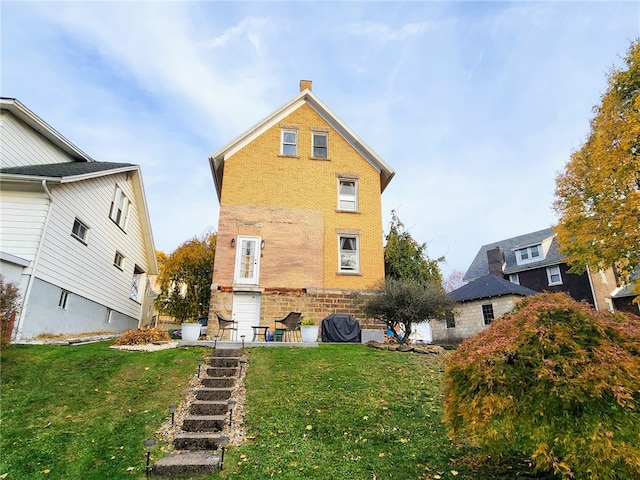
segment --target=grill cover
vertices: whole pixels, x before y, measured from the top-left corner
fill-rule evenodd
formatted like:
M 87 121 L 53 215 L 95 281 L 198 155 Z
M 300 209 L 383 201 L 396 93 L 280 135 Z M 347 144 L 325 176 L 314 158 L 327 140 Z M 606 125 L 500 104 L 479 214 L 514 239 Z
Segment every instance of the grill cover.
M 361 330 L 358 321 L 353 317 L 347 314 L 332 314 L 323 319 L 322 324 L 322 342 L 326 342 L 361 343 Z

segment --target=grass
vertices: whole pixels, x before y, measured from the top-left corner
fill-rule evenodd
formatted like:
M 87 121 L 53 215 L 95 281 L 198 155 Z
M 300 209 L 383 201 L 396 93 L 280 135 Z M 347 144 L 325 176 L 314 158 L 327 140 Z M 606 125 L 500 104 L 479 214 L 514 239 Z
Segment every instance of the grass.
M 12 346 L 1 351 L 2 372 L 1 406 L 0 475 L 7 474 L 7 479 L 107 479 L 140 478 L 144 471 L 145 454 L 142 442 L 155 432 L 168 415 L 167 405 L 183 397 L 202 350 L 197 348 L 166 350 L 150 353 L 112 351 L 105 342 L 71 347 L 47 346 Z
M 247 397 L 245 425 L 249 438 L 245 445 L 228 449 L 224 470 L 211 478 L 244 479 L 415 479 L 422 480 L 515 478 L 515 469 L 504 475 L 481 468 L 469 469 L 468 451 L 459 449 L 448 440 L 442 421 L 442 404 L 438 390 L 442 374 L 442 357 L 375 350 L 358 345 L 324 345 L 317 348 L 272 348 L 248 350 L 250 364 L 246 380 Z M 195 348 L 139 353 L 115 351 L 105 343 L 74 347 L 14 346 L 2 351 L 2 389 L 0 478 L 17 479 L 30 478 L 99 479 L 144 478 L 144 451 L 141 443 L 155 432 L 168 415 L 167 405 L 182 397 L 203 350 Z

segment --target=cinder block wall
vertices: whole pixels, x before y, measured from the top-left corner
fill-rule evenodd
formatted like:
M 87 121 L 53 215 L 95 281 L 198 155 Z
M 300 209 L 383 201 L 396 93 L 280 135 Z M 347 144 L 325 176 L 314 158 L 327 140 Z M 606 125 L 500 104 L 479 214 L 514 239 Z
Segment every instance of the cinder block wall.
M 515 305 L 522 297 L 512 295 L 487 299 L 467 302 L 457 305 L 454 316 L 455 320 L 455 328 L 446 328 L 445 322 L 431 322 L 432 334 L 432 339 L 434 343 L 458 343 L 474 335 L 487 328 L 484 324 L 482 309 L 482 305 L 493 304 L 494 320 L 512 310 Z

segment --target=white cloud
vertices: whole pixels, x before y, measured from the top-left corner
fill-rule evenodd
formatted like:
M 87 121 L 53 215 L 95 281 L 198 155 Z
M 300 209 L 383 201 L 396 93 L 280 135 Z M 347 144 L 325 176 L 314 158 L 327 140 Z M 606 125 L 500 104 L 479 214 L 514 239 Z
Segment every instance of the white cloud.
M 375 37 L 385 42 L 401 40 L 422 35 L 429 27 L 429 22 L 414 22 L 405 24 L 400 27 L 395 29 L 391 28 L 386 24 L 366 21 L 351 24 L 347 26 L 347 30 L 354 36 L 370 36 Z

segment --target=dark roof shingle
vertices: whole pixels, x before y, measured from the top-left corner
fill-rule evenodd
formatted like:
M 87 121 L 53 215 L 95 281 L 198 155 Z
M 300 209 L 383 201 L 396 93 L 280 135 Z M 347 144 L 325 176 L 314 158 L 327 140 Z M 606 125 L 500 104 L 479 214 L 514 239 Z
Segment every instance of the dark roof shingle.
M 99 162 L 64 162 L 64 163 L 32 165 L 0 168 L 0 173 L 5 174 L 58 178 L 78 176 L 123 168 L 137 166 L 129 163 Z
M 516 284 L 494 275 L 488 274 L 474 280 L 469 283 L 450 292 L 450 296 L 456 301 L 460 302 L 507 295 L 515 295 L 526 296 L 538 294 L 538 292 L 523 286 Z

